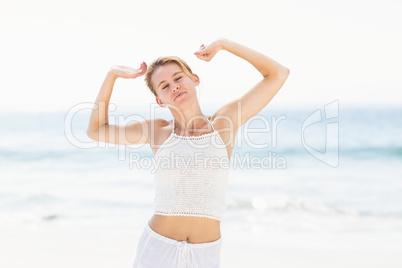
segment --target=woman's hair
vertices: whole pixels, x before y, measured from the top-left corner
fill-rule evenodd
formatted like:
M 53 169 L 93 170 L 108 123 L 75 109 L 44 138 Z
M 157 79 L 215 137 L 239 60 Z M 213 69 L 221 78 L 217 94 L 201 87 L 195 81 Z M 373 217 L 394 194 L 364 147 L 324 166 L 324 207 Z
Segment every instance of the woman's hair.
M 150 66 L 148 67 L 147 72 L 144 79 L 148 87 L 155 96 L 157 96 L 157 95 L 152 82 L 152 76 L 158 67 L 162 66 L 169 63 L 174 63 L 178 65 L 185 74 L 193 80 L 194 80 L 193 74 L 191 69 L 188 64 L 178 57 L 174 56 L 169 56 L 165 57 L 161 57 L 152 62 Z

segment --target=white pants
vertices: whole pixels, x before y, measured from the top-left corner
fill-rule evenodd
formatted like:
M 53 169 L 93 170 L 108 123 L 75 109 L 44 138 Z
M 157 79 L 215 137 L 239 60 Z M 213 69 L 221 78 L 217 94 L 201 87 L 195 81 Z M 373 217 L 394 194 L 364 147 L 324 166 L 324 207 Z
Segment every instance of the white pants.
M 141 236 L 138 244 L 135 258 L 133 268 L 198 268 L 220 268 L 220 255 L 222 239 L 222 236 L 216 241 L 204 243 L 189 243 L 185 241 L 178 241 L 159 234 L 153 231 L 147 223 L 145 228 Z

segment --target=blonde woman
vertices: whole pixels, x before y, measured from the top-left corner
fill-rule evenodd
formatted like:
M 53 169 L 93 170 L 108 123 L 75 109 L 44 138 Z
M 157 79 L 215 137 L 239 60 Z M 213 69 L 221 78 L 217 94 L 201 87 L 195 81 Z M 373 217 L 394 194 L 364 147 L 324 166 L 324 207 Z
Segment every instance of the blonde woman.
M 230 100 L 212 115 L 206 115 L 202 112 L 196 92 L 201 80 L 182 59 L 175 57 L 163 57 L 156 60 L 148 67 L 144 61 L 139 69 L 122 66 L 115 66 L 110 69 L 99 92 L 90 120 L 87 134 L 91 139 L 103 142 L 126 145 L 131 144 L 149 144 L 154 154 L 156 163 L 161 163 L 154 175 L 155 189 L 154 214 L 145 227 L 138 244 L 133 267 L 137 268 L 178 267 L 220 267 L 220 256 L 222 239 L 220 224 L 225 208 L 225 202 L 229 165 L 237 130 L 247 121 L 262 110 L 273 98 L 285 82 L 289 74 L 289 70 L 269 57 L 237 43 L 226 39 L 220 39 L 207 46 L 202 45 L 194 54 L 197 58 L 208 62 L 221 50 L 225 50 L 249 62 L 261 73 L 262 79 L 252 88 L 239 98 Z M 145 75 L 146 84 L 154 95 L 158 105 L 169 109 L 172 115 L 172 120 L 153 118 L 123 126 L 108 124 L 108 107 L 115 80 L 119 78 L 135 78 Z

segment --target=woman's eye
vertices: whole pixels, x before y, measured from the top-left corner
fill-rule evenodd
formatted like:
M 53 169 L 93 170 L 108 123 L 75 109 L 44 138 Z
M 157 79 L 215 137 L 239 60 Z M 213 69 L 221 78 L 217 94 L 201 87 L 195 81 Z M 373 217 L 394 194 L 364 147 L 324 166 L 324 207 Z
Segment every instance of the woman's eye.
M 181 79 L 183 77 L 178 77 L 176 80 L 176 81 Z
M 164 89 L 168 87 L 168 85 L 167 85 L 162 88 L 163 89 Z

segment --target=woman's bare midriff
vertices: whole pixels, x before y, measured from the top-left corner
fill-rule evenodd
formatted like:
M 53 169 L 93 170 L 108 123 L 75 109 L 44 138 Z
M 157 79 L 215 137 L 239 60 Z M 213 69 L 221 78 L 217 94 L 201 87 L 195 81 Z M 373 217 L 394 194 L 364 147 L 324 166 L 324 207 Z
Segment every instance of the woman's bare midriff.
M 220 230 L 220 221 L 212 219 L 202 217 L 180 216 L 173 216 L 153 215 L 153 216 L 148 223 L 151 229 L 157 233 L 166 237 L 179 241 L 186 241 L 189 243 L 202 243 L 211 242 L 215 241 L 219 239 L 221 235 Z

